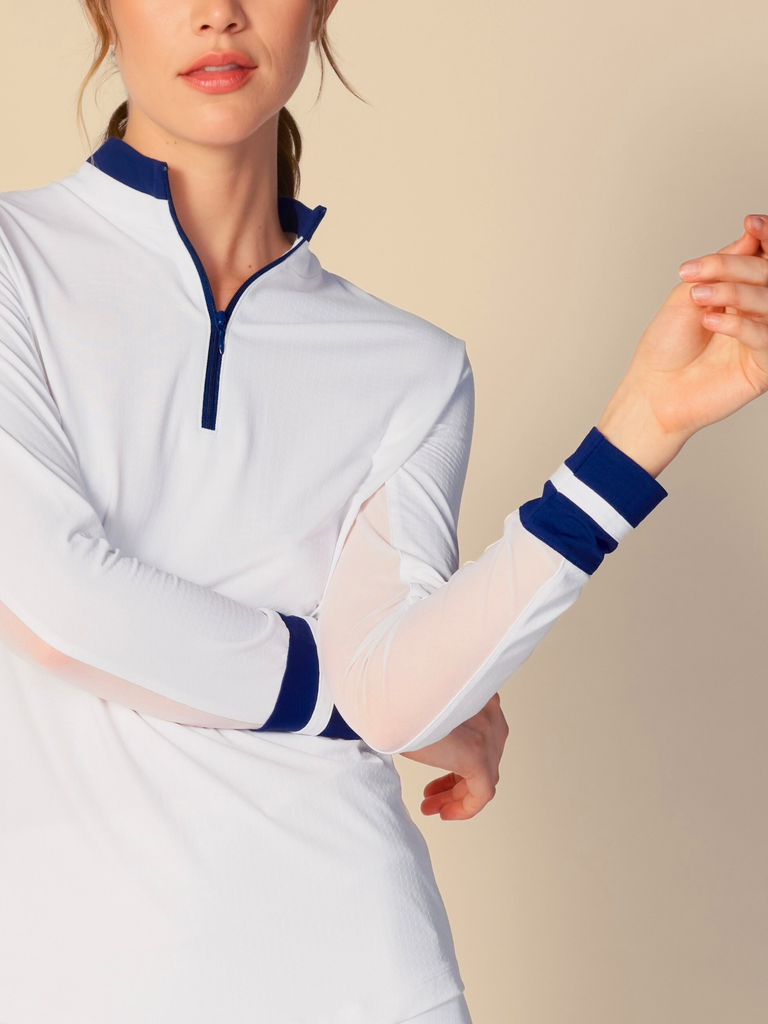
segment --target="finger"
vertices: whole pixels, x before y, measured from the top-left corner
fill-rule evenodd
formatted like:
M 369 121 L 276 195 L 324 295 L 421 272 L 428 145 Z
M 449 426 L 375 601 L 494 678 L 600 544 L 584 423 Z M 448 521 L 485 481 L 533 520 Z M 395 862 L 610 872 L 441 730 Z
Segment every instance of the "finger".
M 735 241 L 722 248 L 719 252 L 731 253 L 735 254 L 746 253 L 764 256 L 766 251 L 763 245 L 763 225 L 752 224 L 751 217 L 756 216 L 762 218 L 758 215 L 748 215 L 743 221 L 745 228 L 741 236 Z
M 745 229 L 739 238 L 718 250 L 716 254 L 738 255 L 751 256 L 764 259 L 768 256 L 768 215 L 749 215 L 744 218 Z M 691 269 L 690 276 L 681 275 L 687 280 L 693 280 L 695 272 Z M 685 267 L 696 261 L 692 260 L 681 265 Z M 756 218 L 761 222 L 759 226 L 751 218 Z
M 452 792 L 453 802 L 446 803 L 440 811 L 441 817 L 445 820 L 467 819 L 475 815 L 486 806 L 495 795 L 496 786 L 487 774 L 481 773 L 474 777 L 461 780 L 454 788 Z
M 440 817 L 444 820 L 467 820 L 480 812 L 489 800 L 471 794 L 467 781 L 463 778 L 452 792 L 451 797 L 440 810 Z
M 468 795 L 462 801 L 447 803 L 440 811 L 440 815 L 443 820 L 466 820 L 478 814 L 492 798 L 493 794 L 486 799 L 475 797 Z
M 453 772 L 436 779 L 431 780 L 425 787 L 423 791 L 424 796 L 430 796 L 453 788 L 462 777 Z
M 439 813 L 446 805 L 454 804 L 461 805 L 460 801 L 457 802 L 453 796 L 451 790 L 448 790 L 443 793 L 432 796 L 422 801 L 420 809 L 425 815 L 429 815 Z
M 471 809 L 467 809 L 462 802 L 454 802 L 441 809 L 440 814 L 441 819 L 446 821 L 457 820 L 467 820 L 476 815 L 483 808 Z
M 765 364 L 768 351 L 768 325 L 760 324 L 746 317 L 735 314 L 708 312 L 703 314 L 702 321 L 707 329 L 736 339 L 741 342 L 753 352 L 762 356 L 760 362 Z
M 754 214 L 746 216 L 744 221 L 747 232 L 760 241 L 763 255 L 768 256 L 768 214 Z
M 440 815 L 443 820 L 464 820 L 475 815 L 480 811 L 487 801 L 472 796 L 467 780 L 462 778 L 448 795 L 448 798 L 440 810 Z
M 465 820 L 473 816 L 476 812 L 467 812 L 464 808 L 461 802 L 451 801 L 439 808 L 427 809 L 422 804 L 422 812 L 426 815 L 435 814 L 439 813 L 442 820 Z
M 709 284 L 696 284 L 691 289 L 690 295 L 694 302 L 703 306 L 719 307 L 757 319 L 768 318 L 768 287 L 726 282 L 716 282 Z
M 440 812 L 441 817 L 463 817 L 472 816 L 467 814 L 467 810 L 464 806 L 464 802 L 469 793 L 469 789 L 466 779 L 457 776 L 457 783 L 449 789 L 422 801 L 421 809 L 424 814 L 432 814 Z M 478 806 L 476 810 L 472 809 L 471 814 L 477 813 L 480 807 Z
M 718 253 L 708 254 L 682 264 L 679 269 L 679 276 L 686 282 L 737 281 L 755 285 L 768 286 L 768 260 L 752 255 L 741 255 L 729 254 L 719 251 Z

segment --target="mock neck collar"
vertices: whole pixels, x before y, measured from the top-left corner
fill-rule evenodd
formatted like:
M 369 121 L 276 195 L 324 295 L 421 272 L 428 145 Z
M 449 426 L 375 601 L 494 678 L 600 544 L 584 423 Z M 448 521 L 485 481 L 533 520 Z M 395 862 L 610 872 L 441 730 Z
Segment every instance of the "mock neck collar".
M 168 166 L 166 162 L 146 156 L 119 138 L 113 136 L 108 138 L 88 159 L 95 167 L 129 187 L 159 199 L 167 201 L 171 198 L 168 181 Z M 311 209 L 295 198 L 280 196 L 278 200 L 278 213 L 282 229 L 308 241 L 312 236 L 326 212 L 326 207 L 320 206 Z

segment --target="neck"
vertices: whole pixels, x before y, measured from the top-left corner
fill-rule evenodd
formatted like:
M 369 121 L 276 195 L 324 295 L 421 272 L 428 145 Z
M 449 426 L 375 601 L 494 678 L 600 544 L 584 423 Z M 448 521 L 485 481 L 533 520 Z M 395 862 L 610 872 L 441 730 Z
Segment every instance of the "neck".
M 293 243 L 295 236 L 284 233 L 278 217 L 277 196 L 277 114 L 248 138 L 234 145 L 214 145 L 197 143 L 171 135 L 136 111 L 129 118 L 124 141 L 146 156 L 166 162 L 175 210 L 182 226 L 204 265 L 219 309 L 223 309 L 240 284 L 251 275 L 283 254 Z

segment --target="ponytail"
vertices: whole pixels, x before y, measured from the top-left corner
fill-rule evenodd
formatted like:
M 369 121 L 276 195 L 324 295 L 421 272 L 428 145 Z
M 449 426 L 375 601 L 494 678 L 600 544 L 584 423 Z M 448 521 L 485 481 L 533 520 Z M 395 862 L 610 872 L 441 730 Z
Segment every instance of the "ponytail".
M 299 165 L 302 152 L 302 137 L 297 123 L 285 106 L 280 110 L 278 122 L 277 157 L 277 178 L 278 196 L 297 197 L 300 189 L 300 169 Z

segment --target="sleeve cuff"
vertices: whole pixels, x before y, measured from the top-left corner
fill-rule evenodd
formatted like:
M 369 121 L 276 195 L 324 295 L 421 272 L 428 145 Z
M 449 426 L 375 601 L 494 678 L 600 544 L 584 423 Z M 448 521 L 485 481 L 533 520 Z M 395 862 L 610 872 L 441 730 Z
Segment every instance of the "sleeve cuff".
M 608 441 L 596 428 L 592 429 L 575 453 L 563 463 L 582 484 L 598 495 L 614 509 L 634 528 L 667 496 L 667 491 L 643 468 L 623 452 Z
M 319 659 L 314 631 L 305 617 L 278 613 L 289 631 L 289 643 L 286 665 L 278 697 L 272 712 L 266 722 L 258 729 L 250 731 L 279 731 L 302 732 L 308 726 L 316 711 L 320 694 Z M 349 739 L 360 738 L 345 721 L 335 705 L 331 705 L 330 716 L 320 736 Z
M 315 639 L 309 624 L 303 617 L 278 613 L 289 631 L 289 642 L 286 664 L 280 690 L 273 710 L 267 720 L 257 731 L 298 731 L 308 724 L 317 702 L 319 689 L 319 663 Z
M 580 446 L 559 468 L 545 485 L 542 496 L 521 506 L 519 512 L 522 525 L 540 539 L 588 574 L 593 574 L 606 555 L 616 549 L 620 540 L 643 520 L 667 495 L 667 491 L 644 469 L 606 439 L 596 428 L 592 429 Z

